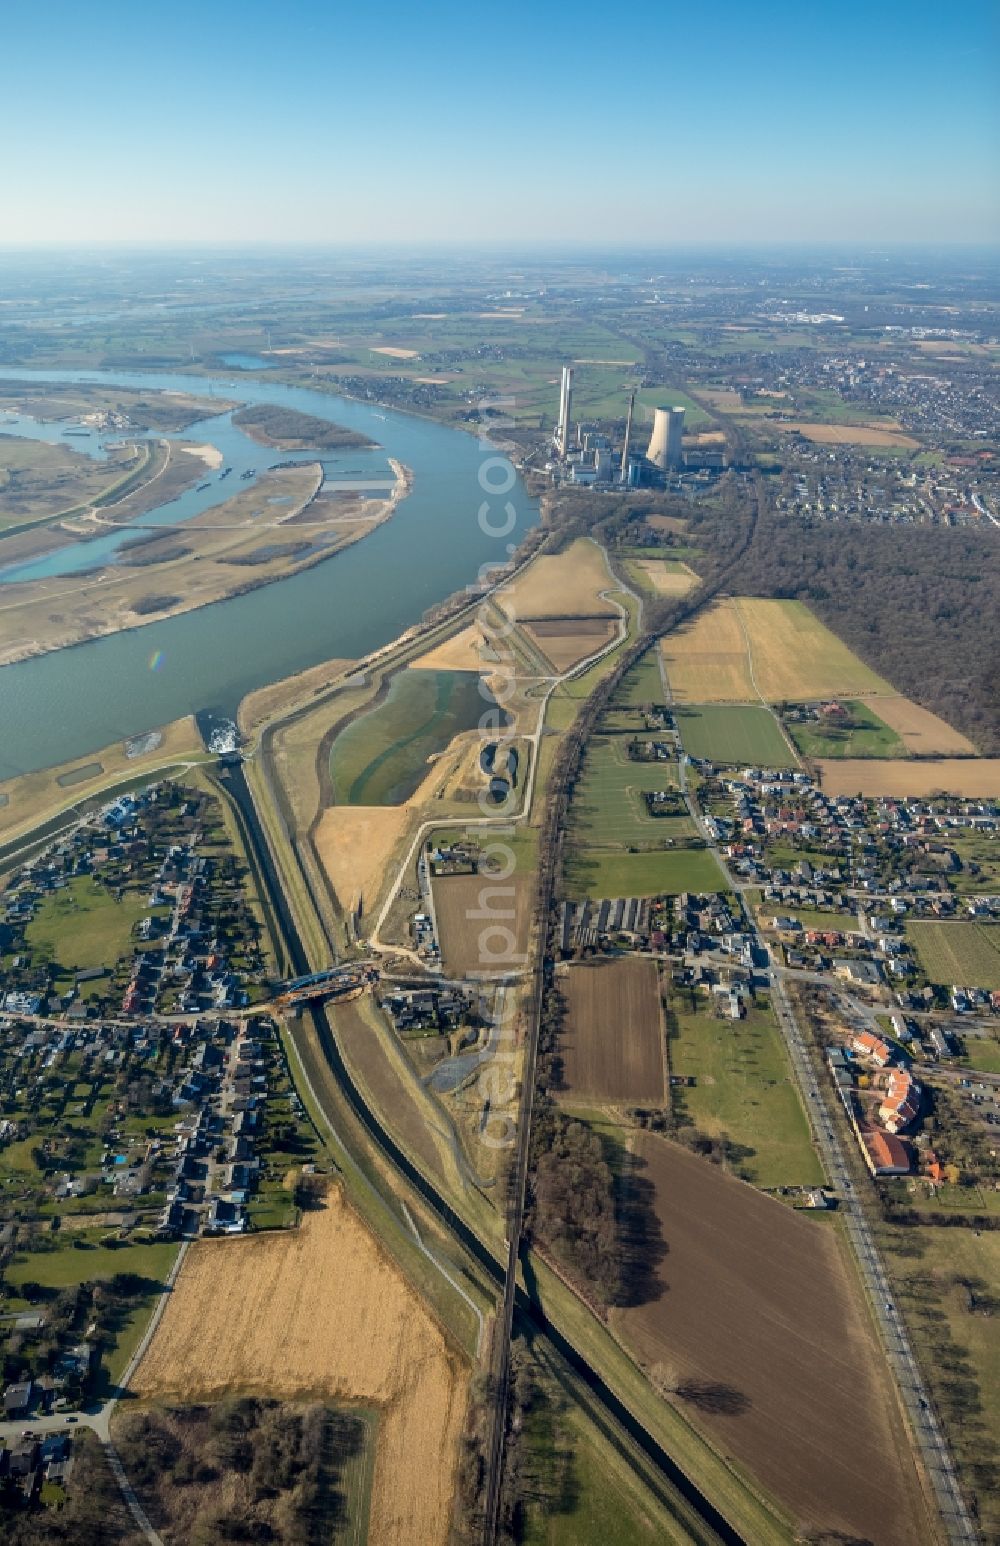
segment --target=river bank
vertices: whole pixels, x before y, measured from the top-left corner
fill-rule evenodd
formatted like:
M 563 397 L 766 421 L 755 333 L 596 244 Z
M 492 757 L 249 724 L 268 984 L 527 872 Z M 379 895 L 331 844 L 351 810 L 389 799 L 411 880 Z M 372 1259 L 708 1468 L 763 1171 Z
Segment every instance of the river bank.
M 196 383 L 221 398 L 274 402 L 329 419 L 376 439 L 413 474 L 412 488 L 389 519 L 336 553 L 334 562 L 317 561 L 286 577 L 207 606 L 0 667 L 0 779 L 67 761 L 191 713 L 232 719 L 246 694 L 331 659 L 348 660 L 368 658 L 477 580 L 484 565 L 504 561 L 538 520 L 538 508 L 519 480 L 487 504 L 491 521 L 480 518 L 485 499 L 479 471 L 494 449 L 428 420 L 321 392 L 264 381 L 222 379 L 208 384 L 202 376 Z M 275 452 L 257 448 L 222 416 L 188 430 L 190 441 L 218 444 L 236 473 L 242 463 L 257 476 L 275 461 Z M 144 391 L 193 391 L 192 375 L 39 371 L 39 379 Z M 396 482 L 385 452 L 375 449 L 324 455 L 329 481 L 348 491 L 384 474 L 389 488 Z M 135 534 L 126 530 L 54 555 L 54 567 L 41 560 L 35 567 L 38 577 L 89 568 Z M 174 521 L 207 511 L 218 498 L 218 475 L 210 488 L 194 490 L 148 519 Z M 350 520 L 343 520 L 339 534 L 349 534 Z
M 144 533 L 133 546 L 119 550 L 118 562 L 98 568 L 90 574 L 13 584 L 0 597 L 0 667 L 113 634 L 140 628 L 236 597 L 313 567 L 364 538 L 390 518 L 413 485 L 412 471 L 393 459 L 394 484 L 388 499 L 363 499 L 339 515 L 336 495 L 321 509 L 324 475 L 320 463 L 305 463 L 268 472 L 223 505 L 180 524 L 134 528 Z M 288 504 L 286 511 L 265 524 L 258 519 L 261 505 Z

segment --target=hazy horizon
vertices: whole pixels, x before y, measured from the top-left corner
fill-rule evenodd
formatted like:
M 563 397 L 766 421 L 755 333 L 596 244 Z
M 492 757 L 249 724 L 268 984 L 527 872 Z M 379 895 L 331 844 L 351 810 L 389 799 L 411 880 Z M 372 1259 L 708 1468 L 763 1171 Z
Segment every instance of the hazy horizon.
M 588 3 L 543 12 L 516 5 L 497 19 L 447 2 L 422 15 L 391 4 L 370 13 L 297 1 L 276 14 L 256 1 L 139 10 L 116 0 L 85 16 L 62 1 L 5 17 L 5 89 L 0 121 L 7 145 L 0 245 L 14 247 L 61 245 L 390 245 L 593 245 L 595 232 L 616 232 L 602 247 L 995 245 L 1000 239 L 997 167 L 1000 124 L 995 78 L 1000 12 L 982 0 L 963 8 L 958 23 L 938 5 L 844 3 L 833 18 L 782 0 L 754 10 L 723 0 L 712 12 L 710 29 L 686 8 L 642 3 L 624 20 Z

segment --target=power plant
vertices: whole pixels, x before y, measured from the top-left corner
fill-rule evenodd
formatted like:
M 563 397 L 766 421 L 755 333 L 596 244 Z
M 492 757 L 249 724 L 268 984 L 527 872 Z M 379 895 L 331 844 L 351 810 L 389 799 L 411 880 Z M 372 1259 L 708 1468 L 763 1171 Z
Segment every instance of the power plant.
M 655 407 L 652 432 L 646 454 L 648 460 L 662 471 L 680 469 L 683 464 L 682 440 L 685 410 L 683 406 Z
M 628 395 L 622 445 L 618 426 L 579 422 L 571 426 L 574 371 L 569 365 L 561 369 L 559 411 L 552 437 L 554 459 L 545 466 L 555 482 L 581 486 L 618 487 L 632 489 L 704 479 L 725 470 L 729 463 L 724 446 L 684 447 L 685 408 L 682 404 L 654 407 L 652 431 L 645 456 L 632 445 L 640 433 L 635 414 L 637 392 L 633 388 Z

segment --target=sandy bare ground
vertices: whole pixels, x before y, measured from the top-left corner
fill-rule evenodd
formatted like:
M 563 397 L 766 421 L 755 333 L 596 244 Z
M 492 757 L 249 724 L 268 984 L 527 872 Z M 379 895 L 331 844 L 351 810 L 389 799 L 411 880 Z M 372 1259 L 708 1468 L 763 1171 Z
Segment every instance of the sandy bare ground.
M 390 346 L 381 346 L 379 347 L 371 346 L 370 352 L 388 357 L 400 359 L 410 359 L 419 358 L 419 352 L 414 350 Z
M 495 666 L 496 656 L 489 643 L 488 636 L 479 624 L 470 624 L 459 633 L 409 662 L 410 669 L 471 671 L 481 674 L 488 673 Z
M 323 812 L 313 839 L 318 856 L 343 907 L 353 909 L 363 900 L 366 912 L 371 909 L 386 880 L 390 858 L 410 822 L 410 809 L 405 805 L 394 807 L 371 807 L 341 805 L 328 808 Z
M 685 563 L 674 569 L 660 559 L 641 559 L 636 561 L 637 567 L 648 579 L 659 596 L 680 597 L 685 595 L 699 583 L 698 576 Z
M 135 1395 L 193 1401 L 217 1399 L 233 1389 L 288 1398 L 320 1395 L 375 1404 L 380 1408 L 371 1504 L 370 1541 L 375 1546 L 444 1546 L 448 1536 L 459 1438 L 466 1402 L 466 1371 L 418 1296 L 338 1191 L 331 1191 L 325 1208 L 305 1215 L 300 1229 L 224 1241 L 198 1241 L 189 1253 L 155 1337 L 132 1382 Z
M 821 444 L 848 444 L 877 445 L 913 449 L 919 448 L 919 441 L 904 433 L 870 425 L 838 424 L 816 424 L 805 421 L 778 421 L 776 427 L 785 431 L 797 432 L 810 441 Z
M 968 739 L 936 715 L 899 694 L 870 699 L 871 709 L 901 737 L 908 750 L 917 755 L 955 756 L 974 755 L 976 749 Z
M 861 759 L 823 759 L 817 763 L 824 791 L 830 794 L 862 794 L 866 796 L 923 797 L 939 791 L 976 798 L 1000 797 L 1000 759 L 973 758 L 959 759 L 940 758 L 923 760 Z
M 209 443 L 200 444 L 198 445 L 192 444 L 181 447 L 185 453 L 199 458 L 203 461 L 212 469 L 218 469 L 223 463 L 223 454 L 218 448 Z

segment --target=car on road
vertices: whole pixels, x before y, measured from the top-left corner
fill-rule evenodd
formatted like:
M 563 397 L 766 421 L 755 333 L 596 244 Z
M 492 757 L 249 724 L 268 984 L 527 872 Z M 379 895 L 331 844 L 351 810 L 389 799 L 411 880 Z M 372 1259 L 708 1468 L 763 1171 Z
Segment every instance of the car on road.
M 74 1415 L 69 1415 L 64 1418 L 65 1423 L 70 1424 L 76 1424 L 79 1420 L 78 1416 Z

